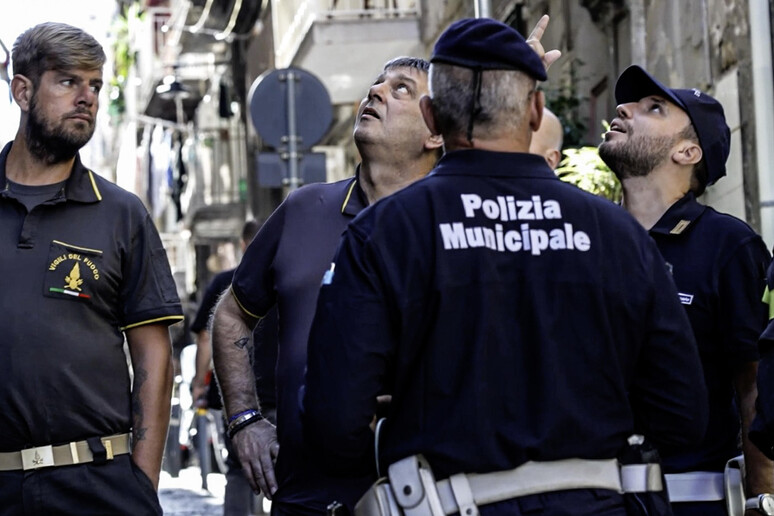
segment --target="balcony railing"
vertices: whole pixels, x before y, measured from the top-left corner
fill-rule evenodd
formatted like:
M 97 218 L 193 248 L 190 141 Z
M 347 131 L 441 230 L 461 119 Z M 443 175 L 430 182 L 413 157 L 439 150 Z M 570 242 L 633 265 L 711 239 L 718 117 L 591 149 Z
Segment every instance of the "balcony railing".
M 279 68 L 290 65 L 300 46 L 315 21 L 374 20 L 383 20 L 405 18 L 417 18 L 419 14 L 419 6 L 417 0 L 284 0 L 273 5 L 273 13 L 276 63 Z

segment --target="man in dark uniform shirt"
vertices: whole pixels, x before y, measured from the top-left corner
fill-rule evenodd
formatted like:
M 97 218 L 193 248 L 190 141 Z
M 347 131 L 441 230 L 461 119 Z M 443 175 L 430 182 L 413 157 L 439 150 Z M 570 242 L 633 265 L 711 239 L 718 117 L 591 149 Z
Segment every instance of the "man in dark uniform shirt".
M 624 194 L 622 204 L 651 234 L 672 274 L 699 348 L 709 397 L 710 421 L 704 438 L 689 445 L 661 449 L 670 495 L 676 515 L 699 515 L 706 516 L 726 514 L 722 473 L 727 461 L 744 451 L 748 497 L 774 490 L 774 470 L 771 463 L 747 439 L 748 427 L 755 413 L 754 403 L 757 395 L 755 383 L 758 357 L 757 340 L 766 322 L 765 306 L 761 301 L 764 288 L 765 270 L 771 258 L 760 237 L 743 221 L 698 203 L 696 197 L 727 173 L 725 165 L 730 150 L 730 134 L 720 102 L 698 89 L 669 89 L 637 65 L 623 71 L 616 85 L 617 115 L 599 149 L 600 155 L 621 180 Z M 740 419 L 742 446 L 739 450 Z
M 320 463 L 333 473 L 368 469 L 374 449 L 374 435 L 370 428 L 377 394 L 390 393 L 393 398 L 380 434 L 379 461 L 383 466 L 422 453 L 440 483 L 454 493 L 441 499 L 444 512 L 469 514 L 626 515 L 616 459 L 633 433 L 643 434 L 654 443 L 689 443 L 703 433 L 707 415 L 699 359 L 686 316 L 680 309 L 673 283 L 651 238 L 620 207 L 559 180 L 541 155 L 528 154 L 531 133 L 540 126 L 544 96 L 535 88 L 555 54 L 543 53 L 539 41 L 548 20 L 544 16 L 531 37 L 535 52 L 514 29 L 492 19 L 466 19 L 453 23 L 437 40 L 431 61 L 431 94 L 420 103 L 429 128 L 444 137 L 445 155 L 429 176 L 373 205 L 348 226 L 320 292 L 309 343 L 304 409 L 305 434 Z M 416 490 L 392 486 L 396 498 L 409 498 Z M 497 483 L 488 479 L 501 474 L 520 481 Z
M 768 266 L 766 287 L 764 292 L 763 301 L 767 305 L 769 322 L 759 340 L 760 359 L 757 378 L 758 398 L 756 405 L 756 415 L 750 427 L 749 438 L 768 458 L 774 460 L 774 293 L 774 261 Z M 774 508 L 774 498 L 769 495 L 765 496 L 770 507 Z M 770 510 L 769 514 L 774 514 L 774 510 Z M 763 500 L 759 500 L 763 506 Z
M 427 61 L 415 58 L 398 58 L 387 63 L 361 103 L 355 120 L 354 139 L 362 159 L 355 177 L 334 183 L 308 185 L 292 192 L 263 225 L 246 252 L 234 275 L 231 291 L 218 304 L 213 320 L 214 365 L 222 391 L 234 443 L 249 481 L 271 498 L 273 514 L 324 514 L 329 503 L 337 501 L 350 508 L 371 482 L 371 472 L 356 479 L 342 479 L 321 475 L 305 457 L 300 423 L 298 394 L 306 363 L 307 338 L 322 277 L 332 258 L 339 238 L 348 223 L 366 206 L 425 175 L 436 162 L 441 148 L 441 137 L 431 135 L 422 120 L 418 99 L 427 91 Z M 277 395 L 277 428 L 261 417 L 246 347 L 252 327 L 275 306 L 279 317 L 279 351 L 276 375 Z
M 212 349 L 209 326 L 212 312 L 218 300 L 230 287 L 235 268 L 217 273 L 206 288 L 190 330 L 196 335 L 196 372 L 192 382 L 192 395 L 196 406 L 222 409 L 222 400 L 220 390 L 215 377 L 210 375 L 211 369 Z M 252 361 L 258 397 L 261 401 L 262 413 L 271 423 L 276 424 L 275 370 L 277 354 L 277 316 L 276 309 L 272 309 L 254 328 L 252 336 L 253 355 Z M 225 494 L 224 499 L 224 516 L 251 514 L 254 510 L 255 497 L 243 472 L 230 438 L 225 433 L 223 437 L 228 451 Z M 254 219 L 244 222 L 240 238 L 242 255 L 260 227 L 260 223 Z
M 105 54 L 98 42 L 79 28 L 59 23 L 44 23 L 26 30 L 14 43 L 11 91 L 22 112 L 17 136 L 0 153 L 0 273 L 2 277 L 0 327 L 0 514 L 74 514 L 149 515 L 162 513 L 156 492 L 169 420 L 172 383 L 171 348 L 168 326 L 184 319 L 167 257 L 155 225 L 140 199 L 85 167 L 77 153 L 94 134 Z M 131 357 L 132 377 L 126 363 L 125 343 Z

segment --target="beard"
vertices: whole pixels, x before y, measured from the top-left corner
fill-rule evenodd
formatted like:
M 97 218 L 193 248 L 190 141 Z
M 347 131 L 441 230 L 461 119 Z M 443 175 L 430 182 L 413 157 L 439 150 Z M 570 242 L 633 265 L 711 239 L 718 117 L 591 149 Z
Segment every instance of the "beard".
M 62 124 L 56 125 L 46 118 L 39 110 L 34 94 L 30 106 L 25 133 L 27 147 L 33 156 L 49 165 L 68 161 L 74 157 L 77 153 L 92 137 L 95 127 L 94 122 L 88 123 L 84 121 L 87 126 L 82 129 L 67 129 Z
M 676 137 L 668 136 L 639 136 L 630 132 L 628 140 L 623 142 L 607 141 L 602 142 L 598 149 L 600 158 L 606 163 L 620 181 L 631 177 L 645 177 L 668 157 L 669 151 L 676 141 Z

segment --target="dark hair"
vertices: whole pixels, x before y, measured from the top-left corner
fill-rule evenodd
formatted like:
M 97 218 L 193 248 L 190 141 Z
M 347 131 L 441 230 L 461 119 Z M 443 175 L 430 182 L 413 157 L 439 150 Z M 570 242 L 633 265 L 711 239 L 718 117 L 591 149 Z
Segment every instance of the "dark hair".
M 241 237 L 243 241 L 247 244 L 251 242 L 261 226 L 261 223 L 254 219 L 250 219 L 244 223 L 242 230 Z
M 703 155 L 701 160 L 694 165 L 691 181 L 690 189 L 694 194 L 697 197 L 703 194 L 708 183 L 708 170 L 706 160 L 706 156 Z M 687 139 L 701 146 L 696 130 L 690 122 L 679 134 L 678 138 L 683 139 Z
M 400 56 L 390 60 L 383 66 L 383 72 L 394 68 L 405 67 L 418 69 L 427 73 L 430 67 L 430 63 L 427 61 L 421 58 L 406 56 Z
M 12 53 L 13 73 L 23 75 L 29 79 L 37 86 L 42 75 L 47 71 L 61 71 L 77 69 L 96 70 L 101 69 L 105 62 L 106 56 L 102 47 L 95 38 L 81 29 L 67 24 L 54 22 L 45 22 L 28 29 L 19 36 L 14 43 Z

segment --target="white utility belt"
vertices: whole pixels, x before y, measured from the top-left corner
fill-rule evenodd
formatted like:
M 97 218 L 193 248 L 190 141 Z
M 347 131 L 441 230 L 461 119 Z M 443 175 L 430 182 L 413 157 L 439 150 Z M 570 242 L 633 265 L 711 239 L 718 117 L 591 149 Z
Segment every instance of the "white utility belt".
M 716 472 L 706 472 L 700 471 L 675 474 L 666 474 L 665 478 L 670 501 L 674 503 L 687 502 L 697 502 L 718 501 L 726 499 L 725 490 L 724 474 Z
M 620 465 L 616 459 L 596 460 L 570 459 L 546 462 L 528 462 L 512 470 L 481 474 L 456 474 L 448 479 L 436 482 L 429 466 L 420 454 L 400 460 L 388 468 L 388 476 L 377 481 L 361 499 L 355 507 L 355 516 L 441 516 L 459 512 L 467 516 L 478 515 L 478 506 L 534 494 L 577 489 L 602 489 L 620 492 L 650 492 L 663 490 L 660 464 Z
M 674 503 L 697 502 L 718 502 L 724 500 L 727 511 L 730 516 L 742 516 L 745 512 L 746 499 L 744 490 L 745 476 L 744 456 L 739 456 L 728 460 L 723 473 L 701 471 L 676 474 L 666 474 L 665 478 L 670 501 Z

